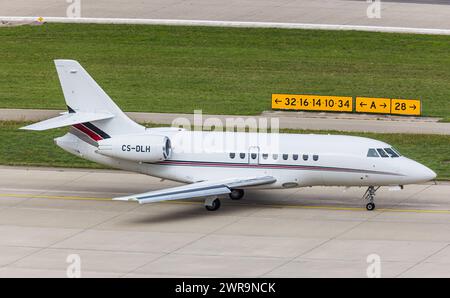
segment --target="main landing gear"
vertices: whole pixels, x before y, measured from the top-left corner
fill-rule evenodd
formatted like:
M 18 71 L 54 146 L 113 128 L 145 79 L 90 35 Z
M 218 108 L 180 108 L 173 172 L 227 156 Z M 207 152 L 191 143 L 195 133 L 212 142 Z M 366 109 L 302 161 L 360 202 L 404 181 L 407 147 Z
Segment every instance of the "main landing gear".
M 205 206 L 206 210 L 211 211 L 215 211 L 219 209 L 221 205 L 220 199 L 216 197 L 212 197 L 205 200 Z
M 219 209 L 221 205 L 220 199 L 216 197 L 210 197 L 205 200 L 204 206 L 205 205 L 206 210 L 211 211 L 215 211 Z M 240 189 L 232 189 L 230 193 L 229 192 L 229 197 L 233 200 L 240 200 L 244 195 L 244 190 Z
M 366 205 L 366 209 L 369 211 L 373 211 L 375 208 L 375 202 L 374 204 L 375 194 L 376 192 L 380 187 L 375 188 L 374 186 L 369 186 L 367 190 L 363 196 L 363 200 L 364 199 L 368 200 L 368 203 Z
M 232 189 L 230 194 L 229 192 L 229 197 L 233 200 L 240 200 L 244 195 L 244 190 L 240 189 L 233 189 Z

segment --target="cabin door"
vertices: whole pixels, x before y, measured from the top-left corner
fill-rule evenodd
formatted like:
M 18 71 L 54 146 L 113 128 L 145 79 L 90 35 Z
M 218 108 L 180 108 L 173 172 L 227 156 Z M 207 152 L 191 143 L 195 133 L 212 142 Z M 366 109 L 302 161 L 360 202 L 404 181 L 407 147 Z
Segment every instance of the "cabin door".
M 255 146 L 253 146 L 249 148 L 248 161 L 249 164 L 259 164 L 260 152 L 259 147 Z

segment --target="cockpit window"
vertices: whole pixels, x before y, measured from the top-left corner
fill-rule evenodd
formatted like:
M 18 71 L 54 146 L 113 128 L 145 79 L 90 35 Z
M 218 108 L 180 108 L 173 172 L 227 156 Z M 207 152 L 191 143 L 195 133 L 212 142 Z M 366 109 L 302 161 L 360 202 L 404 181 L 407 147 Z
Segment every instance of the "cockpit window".
M 379 155 L 375 149 L 369 149 L 367 156 L 368 157 L 379 157 Z
M 390 156 L 383 150 L 384 149 L 379 148 L 377 148 L 377 152 L 379 153 L 381 157 L 386 158 Z
M 396 153 L 397 153 L 398 156 L 402 156 L 402 154 L 400 154 L 400 153 L 396 148 L 392 147 L 390 148 Z
M 401 156 L 401 155 L 395 148 L 391 147 L 392 148 L 387 148 L 381 149 L 383 148 L 376 148 L 378 149 L 371 148 L 368 150 L 367 157 L 378 157 L 389 158 L 387 157 L 396 158 Z
M 395 151 L 390 148 L 384 148 L 384 151 L 388 153 L 391 157 L 396 158 L 394 157 L 399 157 L 399 156 Z

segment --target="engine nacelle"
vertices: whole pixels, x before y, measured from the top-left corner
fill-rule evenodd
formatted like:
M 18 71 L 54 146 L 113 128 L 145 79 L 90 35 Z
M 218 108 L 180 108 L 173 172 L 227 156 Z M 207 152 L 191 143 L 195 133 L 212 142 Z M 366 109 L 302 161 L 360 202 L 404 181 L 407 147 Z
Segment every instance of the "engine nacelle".
M 114 137 L 98 141 L 98 153 L 111 157 L 133 161 L 142 162 L 156 162 L 163 161 L 170 158 L 172 150 L 170 140 L 167 136 L 153 135 L 135 135 L 133 136 L 124 136 Z

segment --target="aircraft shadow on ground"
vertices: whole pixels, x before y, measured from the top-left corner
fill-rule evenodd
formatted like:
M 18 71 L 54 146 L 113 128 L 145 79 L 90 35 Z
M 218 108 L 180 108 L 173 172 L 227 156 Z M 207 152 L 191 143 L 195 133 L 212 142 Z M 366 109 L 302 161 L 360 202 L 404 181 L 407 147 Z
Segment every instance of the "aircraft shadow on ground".
M 266 199 L 259 204 L 256 198 L 261 192 L 253 191 L 248 193 L 253 198 L 245 202 L 245 198 L 240 201 L 233 201 L 226 197 L 221 198 L 222 205 L 220 209 L 216 211 L 206 211 L 203 205 L 203 201 L 196 200 L 190 202 L 197 202 L 193 204 L 184 204 L 180 203 L 180 208 L 169 208 L 172 206 L 167 206 L 168 208 L 159 214 L 152 213 L 150 214 L 140 214 L 135 218 L 128 220 L 134 224 L 146 224 L 168 222 L 181 222 L 189 219 L 193 219 L 201 217 L 205 217 L 212 218 L 216 216 L 235 216 L 239 214 L 246 214 L 245 211 L 251 212 L 256 209 L 263 208 L 267 205 L 279 203 L 279 200 L 275 199 L 269 201 Z
M 179 208 L 181 209 L 163 211 L 164 213 L 159 214 L 137 215 L 135 219 L 130 219 L 129 222 L 135 224 L 146 224 L 168 222 L 182 222 L 191 219 L 201 218 L 205 217 L 212 218 L 218 216 L 232 216 L 242 212 L 241 208 L 251 209 L 255 209 L 259 207 L 258 205 L 246 205 L 238 206 L 237 204 L 229 205 L 225 203 L 223 205 L 219 210 L 215 211 L 207 211 L 200 202 L 199 204 L 189 205 L 184 205 L 184 208 Z
M 358 197 L 350 197 L 347 199 L 342 198 L 342 196 L 330 195 L 322 198 L 322 196 L 301 195 L 297 195 L 292 202 L 289 200 L 290 195 L 286 193 L 286 196 L 274 195 L 274 193 L 262 190 L 251 190 L 246 193 L 246 197 L 238 201 L 234 201 L 226 197 L 221 197 L 222 207 L 216 211 L 207 211 L 203 206 L 203 200 L 192 200 L 189 202 L 197 202 L 192 204 L 187 204 L 179 203 L 179 208 L 172 208 L 176 203 L 168 203 L 167 209 L 162 208 L 162 213 L 158 214 L 151 212 L 151 214 L 140 213 L 136 218 L 130 219 L 130 223 L 135 224 L 145 224 L 169 222 L 182 222 L 190 219 L 203 218 L 212 218 L 216 216 L 242 216 L 262 208 L 281 208 L 284 206 L 288 207 L 292 205 L 301 205 L 306 207 L 323 206 L 345 207 L 356 208 L 362 208 L 364 204 L 363 200 Z

